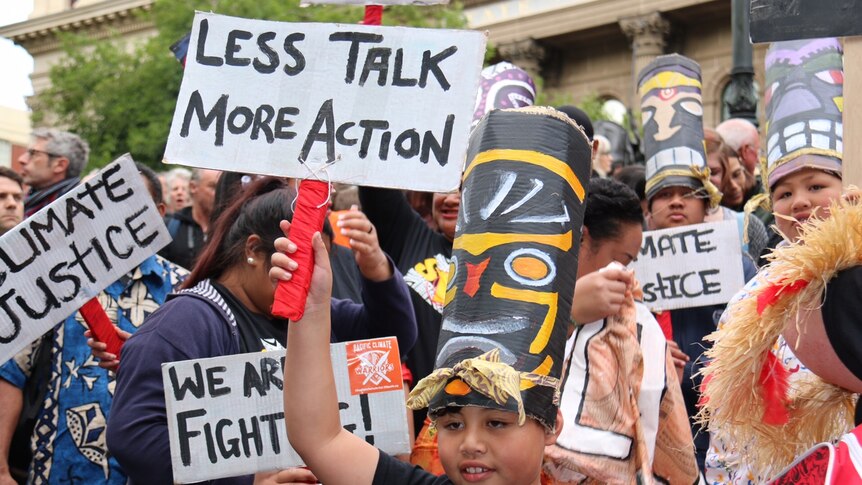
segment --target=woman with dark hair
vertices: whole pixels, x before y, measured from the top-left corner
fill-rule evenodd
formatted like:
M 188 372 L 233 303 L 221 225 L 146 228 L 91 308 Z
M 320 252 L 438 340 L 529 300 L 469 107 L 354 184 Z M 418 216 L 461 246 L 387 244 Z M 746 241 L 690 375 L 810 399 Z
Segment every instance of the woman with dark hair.
M 543 483 L 548 484 L 580 482 L 584 477 L 597 483 L 627 483 L 638 471 L 649 470 L 664 483 L 694 483 L 698 473 L 680 382 L 677 361 L 686 357 L 672 342 L 666 340 L 658 323 L 646 307 L 637 301 L 633 310 L 630 293 L 638 294 L 633 273 L 624 267 L 638 257 L 642 239 L 643 214 L 638 196 L 622 182 L 595 178 L 590 180 L 585 206 L 584 224 L 578 262 L 578 276 L 571 309 L 572 331 L 566 349 L 568 369 L 561 399 L 561 410 L 566 420 L 557 443 L 545 448 L 550 474 Z M 628 374 L 626 362 L 642 362 L 639 371 Z
M 281 179 L 266 176 L 250 183 L 219 217 L 193 271 L 185 281 L 183 289 L 169 299 L 124 346 L 108 431 L 110 449 L 134 483 L 172 483 L 171 457 L 161 370 L 161 363 L 268 350 L 284 350 L 286 341 L 287 321 L 273 317 L 270 312 L 274 294 L 274 282 L 268 276 L 275 239 L 288 232 L 292 216 L 291 205 L 296 193 Z M 392 335 L 397 337 L 402 355 L 409 351 L 416 339 L 416 323 L 406 284 L 377 244 L 376 232 L 365 217 L 353 217 L 341 227 L 354 242 L 357 263 L 363 276 L 363 305 L 343 300 L 332 299 L 332 341 L 345 341 Z M 221 483 L 252 483 L 252 475 L 217 481 Z

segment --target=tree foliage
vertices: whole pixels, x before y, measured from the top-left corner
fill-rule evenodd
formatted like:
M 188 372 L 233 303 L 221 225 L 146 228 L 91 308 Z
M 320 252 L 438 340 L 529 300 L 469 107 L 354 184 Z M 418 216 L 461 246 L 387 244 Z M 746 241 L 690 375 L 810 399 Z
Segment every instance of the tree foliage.
M 357 23 L 363 18 L 363 7 L 330 5 L 301 7 L 298 0 L 194 0 L 179 2 L 172 0 L 156 0 L 151 11 L 146 13 L 158 32 L 146 41 L 131 42 L 114 33 L 108 40 L 94 40 L 83 35 L 69 35 L 62 38 L 65 58 L 50 70 L 51 87 L 34 99 L 33 124 L 52 123 L 77 133 L 87 140 L 91 148 L 89 169 L 103 166 L 122 153 L 130 152 L 135 159 L 159 170 L 182 77 L 182 68 L 169 50 L 170 46 L 190 30 L 194 13 L 198 10 L 248 18 L 296 22 L 318 22 Z M 423 27 L 462 28 L 467 24 L 459 3 L 446 6 L 419 7 L 401 6 L 386 7 L 383 17 L 383 25 L 403 25 Z

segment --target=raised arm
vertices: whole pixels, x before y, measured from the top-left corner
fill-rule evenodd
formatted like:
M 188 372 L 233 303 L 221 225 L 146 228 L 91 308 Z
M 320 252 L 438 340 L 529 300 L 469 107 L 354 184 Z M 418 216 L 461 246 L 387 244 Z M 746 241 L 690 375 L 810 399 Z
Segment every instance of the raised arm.
M 314 268 L 304 316 L 301 320 L 289 324 L 288 332 L 284 390 L 285 420 L 290 443 L 321 482 L 330 485 L 371 484 L 379 457 L 378 450 L 341 427 L 336 391 L 329 349 L 331 308 L 330 301 L 332 276 L 328 257 L 319 233 L 313 237 Z M 285 273 L 280 270 L 270 273 L 276 278 Z M 273 266 L 278 266 L 274 255 Z
M 400 261 L 403 249 L 411 241 L 419 240 L 417 233 L 424 232 L 433 233 L 419 214 L 415 212 L 409 204 L 404 194 L 399 190 L 368 187 L 359 187 L 359 193 L 362 209 L 370 220 L 375 226 L 382 249 L 396 261 Z

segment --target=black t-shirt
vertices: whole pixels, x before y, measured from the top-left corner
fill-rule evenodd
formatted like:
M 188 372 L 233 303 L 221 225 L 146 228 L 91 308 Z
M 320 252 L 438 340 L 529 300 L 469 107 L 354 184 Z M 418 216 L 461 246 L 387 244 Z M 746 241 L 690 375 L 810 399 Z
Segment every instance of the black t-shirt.
M 445 476 L 436 476 L 424 470 L 418 466 L 414 466 L 396 459 L 380 451 L 379 458 L 372 485 L 447 485 L 453 483 Z
M 257 352 L 264 350 L 284 350 L 286 346 L 288 320 L 271 318 L 266 315 L 254 313 L 245 307 L 233 294 L 220 284 L 213 282 L 211 283 L 222 296 L 235 317 L 240 338 L 240 348 L 242 353 Z
M 407 355 L 406 363 L 416 382 L 433 372 L 442 317 L 443 297 L 445 293 L 445 283 L 440 276 L 448 271 L 448 263 L 452 253 L 452 243 L 441 234 L 429 228 L 421 216 L 412 209 L 403 193 L 397 190 L 361 187 L 359 193 L 363 211 L 376 227 L 381 247 L 394 261 L 409 287 L 417 322 L 418 336 L 416 344 Z M 413 420 L 418 424 L 424 421 L 426 411 L 415 411 Z

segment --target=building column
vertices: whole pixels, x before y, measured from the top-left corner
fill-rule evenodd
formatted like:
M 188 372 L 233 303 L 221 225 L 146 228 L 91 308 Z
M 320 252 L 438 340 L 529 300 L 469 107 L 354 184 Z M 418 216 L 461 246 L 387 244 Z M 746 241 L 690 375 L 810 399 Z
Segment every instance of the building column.
M 670 22 L 657 11 L 648 14 L 634 17 L 623 18 L 619 22 L 621 29 L 631 42 L 633 54 L 632 63 L 632 95 L 630 106 L 634 111 L 639 111 L 640 100 L 637 91 L 638 75 L 654 58 L 665 53 L 666 39 L 671 29 Z
M 525 70 L 535 81 L 541 76 L 541 64 L 547 54 L 545 48 L 532 38 L 501 44 L 497 46 L 497 51 L 501 59 L 508 61 Z

